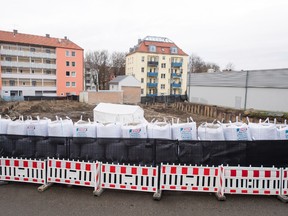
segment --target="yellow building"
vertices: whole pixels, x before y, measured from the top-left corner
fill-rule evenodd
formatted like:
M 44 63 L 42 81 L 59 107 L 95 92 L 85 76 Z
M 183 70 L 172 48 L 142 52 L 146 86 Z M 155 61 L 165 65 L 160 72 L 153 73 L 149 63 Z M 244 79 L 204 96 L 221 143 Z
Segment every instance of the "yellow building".
M 130 51 L 126 57 L 126 75 L 132 75 L 141 82 L 141 96 L 150 96 L 173 95 L 182 95 L 186 93 L 187 81 L 188 55 L 184 52 L 173 42 L 167 38 L 162 37 L 147 36 L 143 40 L 139 40 L 137 45 L 130 49 Z

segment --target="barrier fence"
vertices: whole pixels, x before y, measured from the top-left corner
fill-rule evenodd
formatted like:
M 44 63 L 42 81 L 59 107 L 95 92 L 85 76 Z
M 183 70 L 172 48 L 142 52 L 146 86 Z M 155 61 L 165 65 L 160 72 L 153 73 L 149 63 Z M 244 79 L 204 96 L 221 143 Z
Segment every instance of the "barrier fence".
M 181 142 L 173 140 L 139 139 L 135 140 L 129 139 L 82 139 L 47 137 L 0 136 L 0 181 L 14 181 L 41 184 L 41 192 L 54 183 L 82 186 L 94 188 L 94 195 L 100 195 L 103 189 L 109 189 L 128 190 L 154 193 L 154 199 L 160 199 L 162 191 L 208 192 L 217 194 L 223 200 L 224 194 L 269 195 L 276 195 L 287 201 L 288 188 L 287 147 L 286 141 L 241 142 L 215 142 L 199 141 Z M 256 166 L 262 162 L 264 163 L 264 167 Z M 250 161 L 252 166 L 246 166 Z M 193 163 L 194 165 L 184 165 Z M 270 164 L 275 163 L 275 167 Z M 265 159 L 270 156 L 270 159 Z

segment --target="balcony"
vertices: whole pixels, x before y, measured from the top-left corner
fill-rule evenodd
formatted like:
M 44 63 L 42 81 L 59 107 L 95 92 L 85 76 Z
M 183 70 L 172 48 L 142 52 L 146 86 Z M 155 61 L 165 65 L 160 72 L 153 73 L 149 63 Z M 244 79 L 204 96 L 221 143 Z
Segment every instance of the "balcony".
M 56 69 L 56 64 L 52 64 L 38 63 L 23 62 L 11 61 L 3 61 L 1 62 L 2 66 L 11 67 L 17 67 L 30 68 L 43 69 L 41 68 L 50 69 Z
M 172 88 L 181 88 L 181 83 L 173 83 L 171 84 Z
M 153 67 L 157 67 L 159 62 L 157 61 L 148 61 L 147 65 L 148 63 L 148 66 Z
M 26 51 L 14 50 L 10 50 L 2 49 L 0 52 L 2 55 L 17 56 L 30 57 L 47 58 L 52 59 L 56 59 L 56 54 L 54 53 L 35 52 Z
M 150 97 L 154 97 L 158 95 L 156 94 L 147 94 L 146 96 Z
M 172 62 L 171 65 L 171 67 L 178 68 L 182 67 L 182 62 Z
M 150 88 L 157 88 L 158 83 L 147 83 L 147 87 Z
M 182 74 L 172 73 L 172 78 L 181 78 L 182 76 Z
M 158 77 L 158 72 L 148 72 L 147 75 L 149 77 Z

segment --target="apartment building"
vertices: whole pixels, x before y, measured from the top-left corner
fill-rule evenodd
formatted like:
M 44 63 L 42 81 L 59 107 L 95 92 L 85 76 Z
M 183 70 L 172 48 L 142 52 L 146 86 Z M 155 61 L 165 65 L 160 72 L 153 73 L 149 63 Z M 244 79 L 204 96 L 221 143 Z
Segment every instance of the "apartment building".
M 167 38 L 162 37 L 146 36 L 143 40 L 139 40 L 137 45 L 130 49 L 126 57 L 126 75 L 132 75 L 141 82 L 141 96 L 150 96 L 173 95 L 180 95 L 185 94 L 187 81 L 188 55 L 183 51 L 172 41 Z
M 53 38 L 48 34 L 45 36 L 41 36 L 19 33 L 16 29 L 12 32 L 0 31 L 0 89 L 1 97 L 8 100 L 12 98 L 21 100 L 25 96 L 55 96 L 78 95 L 83 89 L 83 49 L 79 46 L 71 41 L 67 37 L 61 38 Z

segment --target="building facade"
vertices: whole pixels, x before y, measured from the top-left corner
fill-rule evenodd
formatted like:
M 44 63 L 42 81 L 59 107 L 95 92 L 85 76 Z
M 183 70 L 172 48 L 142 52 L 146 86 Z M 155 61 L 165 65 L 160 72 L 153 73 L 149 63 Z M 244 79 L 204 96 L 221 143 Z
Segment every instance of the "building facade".
M 167 38 L 147 36 L 143 40 L 139 40 L 137 45 L 130 49 L 130 50 L 126 57 L 126 69 L 125 71 L 126 75 L 132 75 L 141 82 L 141 96 L 150 96 L 173 95 L 182 95 L 186 93 L 188 60 L 188 55 L 184 52 L 173 42 Z
M 48 34 L 45 36 L 39 36 L 19 33 L 15 30 L 12 32 L 0 31 L 0 81 L 1 97 L 5 99 L 22 98 L 25 96 L 55 96 L 78 95 L 83 89 L 83 49 L 68 39 L 67 37 L 63 38 L 53 38 Z
M 238 109 L 253 109 L 269 111 L 275 111 L 288 112 L 288 104 L 286 100 L 288 96 L 288 69 L 272 69 L 268 70 L 235 71 L 216 72 L 214 73 L 191 73 L 188 79 L 188 94 L 189 102 L 235 108 Z

